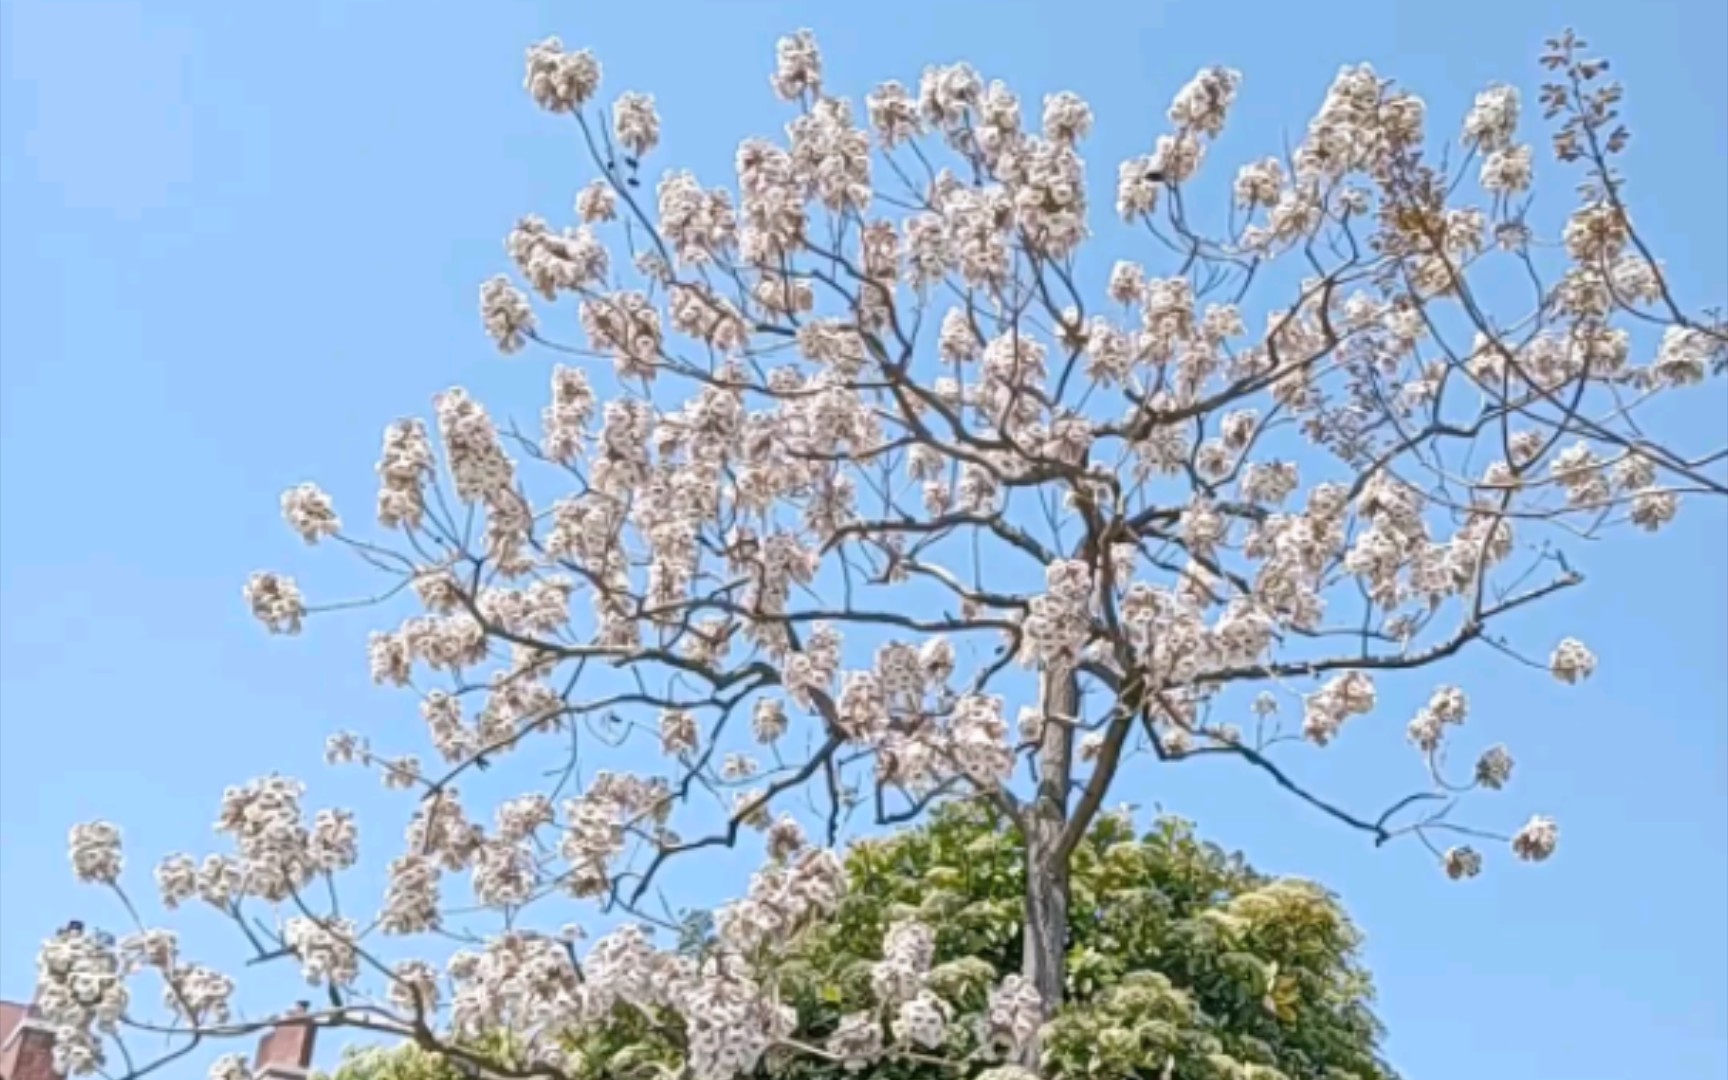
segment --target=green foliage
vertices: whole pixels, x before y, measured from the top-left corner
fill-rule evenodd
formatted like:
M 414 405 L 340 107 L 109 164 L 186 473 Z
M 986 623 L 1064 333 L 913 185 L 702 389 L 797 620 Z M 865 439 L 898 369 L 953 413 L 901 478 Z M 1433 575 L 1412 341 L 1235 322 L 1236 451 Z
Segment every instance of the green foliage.
M 1235 857 L 1197 839 L 1188 823 L 1165 818 L 1140 837 L 1122 817 L 1103 816 L 1073 857 L 1067 1004 L 1046 1039 L 1045 1076 L 1098 1078 L 1163 1077 L 1165 1062 L 1177 1057 L 1171 1080 L 1378 1080 L 1392 1075 L 1375 1053 L 1380 1028 L 1369 1009 L 1371 982 L 1354 957 L 1360 937 L 1334 899 L 1311 883 L 1264 878 Z M 993 812 L 977 804 L 958 804 L 941 811 L 923 828 L 855 845 L 848 858 L 850 892 L 836 919 L 808 933 L 798 949 L 809 971 L 830 973 L 820 992 L 798 1000 L 801 1016 L 818 1031 L 840 1013 L 869 1007 L 867 979 L 834 977 L 877 958 L 886 926 L 898 918 L 914 917 L 936 928 L 938 973 L 952 968 L 979 1005 L 986 987 L 1020 968 L 1024 865 L 1020 838 Z M 974 1005 L 943 993 L 963 1011 Z
M 1394 1075 L 1376 1054 L 1380 1028 L 1370 1010 L 1371 981 L 1355 957 L 1360 937 L 1332 896 L 1312 884 L 1260 876 L 1240 858 L 1196 839 L 1188 823 L 1166 818 L 1138 837 L 1124 817 L 1103 816 L 1073 857 L 1067 1002 L 1044 1037 L 1043 1077 L 1094 1080 L 1389 1080 Z M 819 1045 L 846 1013 L 873 1010 L 869 973 L 890 923 L 917 918 L 937 931 L 932 987 L 963 1018 L 982 1010 L 990 986 L 1020 969 L 1024 848 L 1011 826 L 980 804 L 953 804 L 937 813 L 921 828 L 855 844 L 847 855 L 850 888 L 838 911 L 764 962 L 799 1015 L 800 1040 Z M 627 1080 L 679 1060 L 663 1029 L 624 1017 L 572 1048 L 570 1071 L 582 1080 Z M 776 1051 L 758 1071 L 774 1080 L 944 1080 L 958 1071 L 932 1062 L 888 1059 L 861 1075 L 812 1055 Z M 369 1057 L 345 1063 L 336 1080 L 462 1080 L 414 1057 L 415 1068 L 385 1073 Z M 955 1041 L 944 1056 L 963 1059 L 973 1050 L 969 1023 L 951 1024 Z
M 334 1076 L 338 1080 L 469 1080 L 460 1069 L 446 1057 L 410 1043 L 405 1043 L 395 1047 L 377 1046 L 346 1049 Z M 326 1080 L 321 1074 L 315 1080 Z
M 409 1042 L 393 1046 L 374 1045 L 346 1049 L 333 1078 L 316 1073 L 313 1080 L 472 1080 L 472 1074 L 444 1055 Z M 515 1048 L 507 1035 L 499 1033 L 467 1047 L 484 1060 L 508 1065 L 516 1060 Z

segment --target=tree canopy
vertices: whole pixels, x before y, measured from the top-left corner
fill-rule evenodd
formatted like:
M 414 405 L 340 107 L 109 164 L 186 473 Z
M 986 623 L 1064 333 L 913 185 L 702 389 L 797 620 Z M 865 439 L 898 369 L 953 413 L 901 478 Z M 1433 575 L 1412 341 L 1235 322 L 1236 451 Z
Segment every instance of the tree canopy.
M 1418 843 L 1452 879 L 1476 877 L 1490 857 L 1542 862 L 1560 843 L 1555 818 L 1494 801 L 1513 779 L 1512 751 L 1489 740 L 1448 666 L 1467 650 L 1583 684 L 1598 662 L 1581 639 L 1517 640 L 1517 615 L 1578 589 L 1593 540 L 1661 531 L 1690 499 L 1728 494 L 1728 454 L 1650 404 L 1673 395 L 1721 393 L 1728 338 L 1718 313 L 1692 310 L 1637 225 L 1618 166 L 1629 136 L 1608 64 L 1569 31 L 1546 43 L 1540 100 L 1549 151 L 1538 171 L 1515 88 L 1490 85 L 1440 123 L 1415 92 L 1363 63 L 1338 71 L 1297 141 L 1220 173 L 1220 138 L 1246 82 L 1231 68 L 1198 70 L 1098 192 L 1082 155 L 1096 118 L 1077 94 L 1050 93 L 1031 117 L 1008 85 L 957 62 L 847 98 L 832 88 L 813 33 L 780 40 L 769 81 L 788 115 L 783 139 L 743 138 L 731 189 L 658 164 L 676 134 L 637 90 L 603 101 L 600 59 L 550 38 L 525 53 L 524 93 L 588 153 L 565 227 L 528 213 L 504 239 L 512 270 L 480 285 L 480 322 L 500 350 L 552 357 L 538 432 L 502 423 L 460 386 L 384 429 L 369 527 L 310 481 L 281 493 L 284 522 L 304 541 L 353 555 L 371 582 L 354 598 L 321 600 L 284 571 L 257 571 L 239 591 L 259 623 L 278 635 L 353 608 L 378 612 L 364 657 L 375 682 L 408 692 L 425 729 L 406 747 L 390 724 L 331 736 L 327 758 L 372 769 L 412 802 L 380 898 L 341 902 L 339 883 L 360 858 L 360 821 L 345 808 L 309 809 L 304 782 L 273 773 L 223 793 L 217 853 L 172 852 L 155 869 L 163 906 L 200 904 L 233 923 L 247 962 L 290 961 L 330 999 L 309 1021 L 409 1037 L 424 1048 L 496 1031 L 535 1058 L 516 1073 L 569 1077 L 564 1045 L 609 1031 L 619 1007 L 678 1026 L 695 1080 L 730 1080 L 806 1045 L 784 941 L 802 940 L 814 988 L 830 923 L 836 961 L 879 954 L 869 987 L 890 1018 L 890 1059 L 938 1067 L 957 1005 L 935 991 L 931 928 L 842 907 L 939 902 L 980 865 L 1001 871 L 974 905 L 939 913 L 961 1002 L 982 1002 L 1006 1061 L 1089 1069 L 1153 1068 L 1218 1024 L 1216 1054 L 1347 1073 L 1353 1001 L 1340 953 L 1349 936 L 1316 894 L 1202 868 L 1223 894 L 1127 893 L 1136 857 L 1093 850 L 1100 812 L 1141 772 L 1221 759 L 1374 847 Z M 167 1036 L 170 1057 L 268 1022 L 231 1020 L 232 980 L 126 901 L 137 924 L 118 949 L 76 934 L 44 943 L 39 998 L 71 1072 L 103 1070 L 125 1031 Z M 674 864 L 742 845 L 766 862 L 694 954 L 619 928 L 582 951 L 544 924 L 556 896 L 641 922 Z M 957 799 L 988 802 L 999 826 L 976 864 L 933 854 L 917 895 L 883 875 L 850 884 L 839 846 Z M 1302 757 L 1352 737 L 1399 681 L 1408 745 L 1353 806 L 1310 785 Z M 100 820 L 73 829 L 70 858 L 80 879 L 122 889 L 121 830 Z M 874 1056 L 879 1025 L 858 1011 L 824 1040 L 846 1059 Z M 131 977 L 164 982 L 165 1019 L 129 1012 Z M 1534 211 L 1537 172 L 1571 194 L 1549 220 Z M 834 1010 L 864 1004 L 843 977 Z M 1113 923 L 1114 901 L 1151 912 Z M 453 946 L 450 912 L 474 926 Z M 473 1068 L 488 1054 L 445 1045 Z

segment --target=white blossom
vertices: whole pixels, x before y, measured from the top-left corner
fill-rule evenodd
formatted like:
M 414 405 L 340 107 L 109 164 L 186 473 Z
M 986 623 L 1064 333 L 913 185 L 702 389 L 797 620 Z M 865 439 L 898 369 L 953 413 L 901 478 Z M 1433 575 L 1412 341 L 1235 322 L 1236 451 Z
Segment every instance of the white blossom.
M 329 495 L 313 483 L 303 483 L 284 492 L 281 498 L 283 518 L 309 545 L 314 544 L 323 536 L 335 536 L 341 530 L 341 523 L 335 512 Z
M 526 296 L 517 289 L 504 276 L 495 276 L 483 283 L 480 292 L 480 308 L 485 329 L 503 354 L 519 351 L 536 328 L 536 318 Z
M 1590 677 L 1596 669 L 1596 658 L 1583 643 L 1573 638 L 1566 638 L 1560 642 L 1551 655 L 1549 663 L 1550 670 L 1556 679 L 1569 684 L 1574 684 Z
M 820 95 L 822 80 L 822 64 L 820 52 L 812 32 L 805 29 L 779 39 L 776 46 L 776 69 L 770 81 L 777 96 L 785 100 L 795 100 L 806 94 Z
M 251 575 L 243 590 L 243 597 L 255 617 L 272 633 L 299 633 L 306 610 L 302 596 L 293 578 L 271 572 L 261 572 Z
M 1457 880 L 1476 877 L 1481 872 L 1482 862 L 1481 855 L 1468 846 L 1458 846 L 1447 849 L 1443 856 L 1443 864 L 1445 872 L 1450 879 Z
M 118 882 L 123 866 L 120 830 L 112 824 L 103 820 L 73 826 L 69 840 L 69 853 L 76 877 L 82 882 L 114 885 Z
M 1241 72 L 1221 67 L 1201 69 L 1178 93 L 1168 111 L 1169 120 L 1180 128 L 1191 129 L 1216 137 L 1223 129 L 1230 107 L 1234 102 L 1241 79 Z
M 601 66 L 590 51 L 566 52 L 559 38 L 550 37 L 527 50 L 525 87 L 541 107 L 553 112 L 570 112 L 579 108 L 591 98 L 598 88 L 601 76 Z
M 617 215 L 617 200 L 612 186 L 605 179 L 595 179 L 579 191 L 575 201 L 575 210 L 578 217 L 584 224 L 596 224 L 615 220 Z
M 1485 152 L 1489 152 L 1505 148 L 1515 136 L 1519 115 L 1519 97 L 1515 88 L 1497 84 L 1479 93 L 1464 123 L 1463 141 Z
M 1692 327 L 1670 326 L 1665 329 L 1656 358 L 1650 369 L 1650 375 L 1657 383 L 1672 386 L 1690 385 L 1702 382 L 1712 354 L 1721 355 L 1724 347 L 1718 342 L 1714 342 L 1702 331 Z
M 950 1007 L 941 999 L 926 990 L 900 1003 L 892 1024 L 892 1029 L 896 1039 L 922 1049 L 938 1049 L 946 1042 Z
M 1552 855 L 1557 845 L 1558 837 L 1558 826 L 1552 819 L 1541 816 L 1533 816 L 1529 821 L 1512 839 L 1511 845 L 1518 858 L 1528 861 L 1544 861 Z
M 870 1013 L 860 1012 L 843 1015 L 833 1033 L 828 1037 L 825 1048 L 839 1059 L 847 1072 L 857 1072 L 867 1069 L 883 1055 L 884 1041 L 880 1022 Z
M 208 1071 L 208 1080 L 252 1080 L 253 1075 L 244 1054 L 230 1053 L 217 1058 L 211 1065 Z
M 628 92 L 618 98 L 613 107 L 614 134 L 620 144 L 637 158 L 643 157 L 659 143 L 660 123 L 652 95 Z
M 313 985 L 347 986 L 358 977 L 359 956 L 356 947 L 358 928 L 352 921 L 340 918 L 317 920 L 304 916 L 295 916 L 286 921 L 283 936 L 287 946 L 300 961 L 303 977 Z
M 1476 783 L 1484 788 L 1491 790 L 1500 790 L 1509 780 L 1515 763 L 1505 746 L 1495 745 L 1484 751 L 1478 760 L 1474 774 Z

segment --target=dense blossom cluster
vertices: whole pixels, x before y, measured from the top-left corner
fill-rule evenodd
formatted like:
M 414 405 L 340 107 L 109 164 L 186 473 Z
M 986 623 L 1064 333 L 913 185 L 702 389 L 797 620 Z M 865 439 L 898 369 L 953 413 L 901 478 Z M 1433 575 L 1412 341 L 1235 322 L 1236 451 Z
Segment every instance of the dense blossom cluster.
M 597 92 L 601 76 L 601 65 L 588 49 L 567 53 L 558 37 L 550 37 L 529 49 L 527 53 L 525 87 L 540 106 L 554 112 L 570 112 L 584 105 Z
M 750 954 L 784 938 L 811 919 L 831 912 L 845 885 L 844 871 L 837 856 L 829 849 L 813 848 L 800 852 L 783 865 L 766 868 L 752 878 L 746 899 L 722 909 L 717 919 L 718 936 L 739 953 Z
M 74 873 L 79 881 L 117 884 L 123 869 L 120 830 L 111 823 L 98 821 L 73 826 L 69 839 L 69 851 Z
M 1560 642 L 1551 655 L 1549 663 L 1550 670 L 1556 678 L 1565 683 L 1576 683 L 1592 675 L 1596 667 L 1596 658 L 1583 643 L 1573 638 L 1567 638 Z
M 256 618 L 273 633 L 299 633 L 306 610 L 303 596 L 293 578 L 269 572 L 256 572 L 249 578 L 243 589 L 243 598 Z
M 107 1059 L 100 1040 L 103 1033 L 114 1033 L 127 1010 L 130 998 L 118 955 L 110 941 L 82 930 L 67 929 L 44 942 L 39 954 L 35 1003 L 45 1021 L 53 1026 L 55 1032 L 54 1055 L 56 1071 L 66 1075 L 85 1075 L 99 1070 Z
M 1080 560 L 1065 560 L 1051 563 L 1045 573 L 1047 591 L 1031 599 L 1024 627 L 1023 660 L 1057 670 L 1070 668 L 1077 663 L 1092 630 L 1090 611 L 1093 587 L 1090 567 Z
M 1503 788 L 1510 778 L 1514 765 L 1514 760 L 1504 746 L 1496 745 L 1485 750 L 1478 760 L 1475 770 L 1475 780 L 1480 786 L 1492 790 Z
M 980 1041 L 1000 1057 L 1017 1058 L 1027 1046 L 1033 1045 L 1043 1021 L 1041 1000 L 1035 987 L 1020 976 L 1011 975 L 989 991 L 986 1010 L 981 1020 Z
M 1346 719 L 1355 715 L 1364 715 L 1373 710 L 1376 699 L 1376 692 L 1372 679 L 1363 672 L 1350 672 L 1330 680 L 1318 692 L 1305 696 L 1303 731 L 1305 736 L 1319 745 L 1324 746 L 1333 739 Z
M 341 523 L 335 512 L 330 497 L 316 485 L 308 482 L 285 491 L 281 501 L 284 520 L 310 544 L 315 544 L 322 536 L 334 536 L 341 530 Z
M 154 872 L 166 908 L 198 900 L 236 921 L 258 958 L 288 957 L 338 1001 L 363 994 L 415 1033 L 509 1031 L 534 1069 L 564 1074 L 572 1039 L 619 1015 L 675 1027 L 695 1080 L 733 1080 L 794 1043 L 797 1017 L 761 958 L 835 912 L 846 878 L 832 845 L 850 823 L 906 821 L 940 798 L 977 798 L 1019 823 L 1046 857 L 1082 833 L 1121 770 L 1215 754 L 1236 756 L 1301 790 L 1270 758 L 1295 742 L 1327 747 L 1406 670 L 1437 664 L 1482 640 L 1516 653 L 1496 620 L 1580 581 L 1558 547 L 1622 523 L 1654 533 L 1676 520 L 1681 492 L 1719 492 L 1721 463 L 1660 445 L 1633 415 L 1645 400 L 1706 382 L 1728 362 L 1722 327 L 1682 312 L 1621 199 L 1595 70 L 1556 44 L 1574 86 L 1545 89 L 1561 163 L 1586 158 L 1593 176 L 1554 244 L 1539 243 L 1526 211 L 1534 166 L 1511 87 L 1486 88 L 1461 120 L 1462 166 L 1426 147 L 1427 105 L 1365 64 L 1339 70 L 1291 153 L 1208 170 L 1245 83 L 1239 71 L 1209 66 L 1179 88 L 1142 154 L 1114 166 L 1116 214 L 1178 254 L 1161 267 L 1122 258 L 1098 281 L 1079 271 L 1098 219 L 1082 154 L 1095 114 L 1071 91 L 1028 102 L 964 62 L 876 86 L 858 105 L 833 93 L 813 34 L 781 39 L 768 80 L 790 115 L 782 134 L 739 143 L 730 190 L 643 160 L 676 134 L 643 92 L 602 100 L 600 62 L 551 38 L 527 50 L 524 88 L 538 107 L 578 122 L 595 159 L 564 224 L 523 215 L 503 243 L 512 270 L 480 285 L 480 322 L 499 350 L 558 349 L 537 429 L 523 434 L 458 386 L 383 432 L 375 516 L 397 548 L 346 533 L 331 496 L 307 482 L 281 494 L 281 517 L 308 545 L 331 539 L 391 580 L 377 602 L 419 605 L 368 639 L 371 679 L 412 690 L 432 753 L 376 752 L 369 736 L 333 735 L 328 759 L 368 766 L 415 800 L 373 912 L 335 906 L 336 882 L 361 855 L 355 818 L 339 809 L 306 814 L 300 783 L 275 775 L 226 792 L 217 825 L 232 853 L 168 856 Z M 841 1016 L 819 1050 L 855 1070 L 899 1054 L 1030 1063 L 1051 1010 L 1030 970 L 957 1002 L 935 965 L 935 928 L 896 915 L 867 974 L 873 1005 Z M 70 1073 L 92 1073 L 128 1005 L 126 974 L 160 971 L 182 1033 L 227 1019 L 231 982 L 178 956 L 177 938 L 143 927 L 122 946 L 70 933 L 43 946 L 40 997 Z M 625 924 L 578 956 L 573 936 L 531 930 L 535 902 L 554 894 L 641 916 L 673 855 L 758 844 L 767 858 L 744 895 L 674 949 Z M 1506 787 L 1514 760 L 1501 745 L 1480 753 L 1470 783 L 1445 776 L 1447 748 L 1469 711 L 1463 689 L 1438 686 L 1405 728 L 1446 811 L 1409 798 L 1378 822 L 1333 810 L 1380 841 L 1415 832 L 1454 880 L 1482 873 L 1484 854 L 1445 840 L 1453 795 Z M 295 634 L 313 611 L 292 576 L 259 571 L 243 587 L 245 605 L 271 633 Z M 554 749 L 544 785 L 481 809 L 462 795 L 525 746 Z M 73 829 L 68 852 L 78 879 L 118 889 L 124 862 L 118 829 L 101 821 Z M 1485 314 L 1472 275 L 1495 260 L 1538 283 L 1532 313 Z M 1503 842 L 1524 861 L 1550 857 L 1558 827 L 1539 816 Z M 1567 637 L 1546 662 L 1561 683 L 1589 679 L 1597 658 Z M 1212 182 L 1231 225 L 1218 237 L 1197 231 Z M 463 940 L 447 965 L 408 952 L 434 934 Z M 1300 705 L 1299 732 L 1282 726 L 1279 702 Z M 213 1078 L 244 1077 L 244 1062 L 219 1060 Z M 373 930 L 404 954 L 375 957 Z
M 1557 846 L 1558 836 L 1558 827 L 1552 819 L 1536 815 L 1513 837 L 1512 846 L 1518 857 L 1530 861 L 1542 861 L 1551 856 Z
M 1467 712 L 1467 701 L 1462 691 L 1455 687 L 1441 687 L 1434 692 L 1427 705 L 1423 707 L 1408 726 L 1409 739 L 1425 752 L 1432 752 L 1439 747 L 1446 725 L 1462 725 Z

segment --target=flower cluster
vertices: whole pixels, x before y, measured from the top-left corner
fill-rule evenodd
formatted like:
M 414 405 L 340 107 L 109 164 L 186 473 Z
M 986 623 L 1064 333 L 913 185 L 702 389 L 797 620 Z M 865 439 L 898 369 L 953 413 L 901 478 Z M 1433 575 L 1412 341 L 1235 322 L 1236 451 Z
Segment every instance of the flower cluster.
M 358 927 L 350 920 L 338 918 L 321 920 L 297 915 L 286 922 L 283 935 L 287 946 L 300 961 L 303 977 L 313 985 L 345 986 L 353 982 L 359 974 Z
M 208 1080 L 252 1080 L 253 1074 L 244 1055 L 235 1053 L 220 1055 L 211 1065 L 207 1073 Z
M 416 528 L 422 523 L 425 507 L 425 485 L 435 468 L 433 452 L 423 423 L 416 419 L 397 421 L 386 428 L 382 449 L 376 468 L 381 483 L 376 505 L 379 523 L 388 528 Z
M 1514 760 L 1504 746 L 1496 745 L 1485 750 L 1479 758 L 1475 768 L 1475 782 L 1484 788 L 1492 790 L 1500 790 L 1509 781 L 1514 764 Z
M 307 482 L 283 492 L 281 503 L 283 517 L 294 530 L 300 534 L 309 545 L 314 544 L 323 536 L 334 536 L 341 530 L 341 523 L 336 514 L 330 497 L 315 484 Z
M 272 633 L 299 633 L 306 610 L 302 594 L 293 578 L 275 573 L 262 571 L 253 574 L 243 587 L 243 598 L 256 618 Z
M 613 130 L 618 142 L 637 158 L 643 157 L 659 143 L 660 123 L 652 95 L 628 92 L 621 95 L 613 105 Z
M 871 986 L 877 1001 L 892 1012 L 892 1032 L 896 1039 L 924 1048 L 937 1048 L 945 1042 L 951 1010 L 948 1004 L 927 986 L 934 954 L 934 933 L 928 926 L 919 922 L 901 921 L 890 925 L 882 946 L 882 959 L 871 967 Z M 998 1020 L 1011 1029 L 1015 1026 L 1021 1004 L 1017 983 L 992 997 L 992 1007 L 986 1026 L 992 1028 Z
M 528 299 L 503 276 L 495 276 L 482 284 L 479 295 L 482 320 L 487 332 L 501 351 L 507 354 L 519 351 L 536 329 L 537 321 Z
M 1467 699 L 1460 689 L 1449 686 L 1438 688 L 1407 728 L 1409 739 L 1423 751 L 1431 753 L 1439 747 L 1446 725 L 1462 725 L 1467 712 Z
M 1596 658 L 1583 643 L 1573 638 L 1566 638 L 1557 645 L 1550 657 L 1549 668 L 1556 679 L 1567 684 L 1575 684 L 1590 677 L 1596 669 Z
M 989 991 L 986 1009 L 980 1020 L 979 1041 L 1001 1057 L 1016 1058 L 1036 1039 L 1043 1019 L 1041 998 L 1031 983 L 1018 975 L 1009 975 L 1000 984 Z
M 1519 858 L 1529 861 L 1543 861 L 1552 855 L 1557 845 L 1558 837 L 1558 827 L 1552 819 L 1536 815 L 1512 838 L 1512 849 Z
M 118 954 L 106 937 L 70 927 L 44 942 L 39 954 L 35 1003 L 45 1021 L 55 1028 L 54 1054 L 55 1071 L 65 1075 L 86 1075 L 100 1071 L 107 1060 L 100 1039 L 101 1034 L 115 1032 L 130 1002 Z
M 719 937 L 737 952 L 749 954 L 784 938 L 811 920 L 831 913 L 845 887 L 844 868 L 831 849 L 813 848 L 798 852 L 782 864 L 765 868 L 752 877 L 747 898 L 721 910 L 716 920 Z
M 844 1015 L 826 1041 L 825 1049 L 839 1060 L 848 1072 L 858 1072 L 867 1069 L 881 1057 L 884 1051 L 884 1039 L 881 1024 L 875 1016 L 867 1012 L 857 1012 Z
M 1046 592 L 1032 598 L 1023 627 L 1022 661 L 1056 670 L 1070 669 L 1077 661 L 1092 632 L 1090 613 L 1093 589 L 1090 566 L 1079 560 L 1065 560 L 1051 563 L 1046 572 Z
M 70 856 L 75 875 L 80 882 L 97 882 L 112 885 L 117 884 L 123 867 L 120 830 L 110 822 L 98 821 L 74 826 L 69 837 Z
M 777 95 L 786 100 L 795 100 L 806 94 L 820 95 L 822 78 L 822 61 L 813 33 L 805 29 L 780 39 L 776 46 L 776 69 L 770 81 Z
M 1456 880 L 1476 877 L 1480 873 L 1482 866 L 1482 855 L 1466 845 L 1449 848 L 1442 857 L 1443 869 L 1449 878 Z
M 522 218 L 505 240 L 506 249 L 522 275 L 539 294 L 549 300 L 555 300 L 561 292 L 577 292 L 604 279 L 608 267 L 608 256 L 605 248 L 586 226 L 555 234 L 545 221 L 535 216 Z M 531 315 L 525 320 L 519 312 L 527 301 L 508 296 L 507 285 L 495 285 L 490 287 L 498 295 L 483 293 L 482 303 L 494 336 L 505 351 L 511 351 L 522 336 L 532 329 Z
M 573 112 L 587 102 L 597 92 L 601 76 L 601 66 L 589 50 L 566 52 L 558 37 L 550 37 L 527 50 L 525 87 L 540 106 L 552 112 Z
M 1317 692 L 1304 697 L 1303 734 L 1318 745 L 1324 746 L 1334 738 L 1347 718 L 1354 715 L 1364 715 L 1373 709 L 1376 699 L 1376 691 L 1371 677 L 1361 671 L 1351 671 L 1332 679 Z M 1461 706 L 1456 715 L 1462 720 Z

